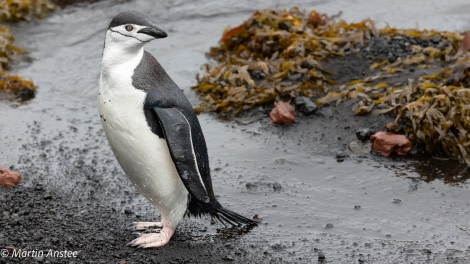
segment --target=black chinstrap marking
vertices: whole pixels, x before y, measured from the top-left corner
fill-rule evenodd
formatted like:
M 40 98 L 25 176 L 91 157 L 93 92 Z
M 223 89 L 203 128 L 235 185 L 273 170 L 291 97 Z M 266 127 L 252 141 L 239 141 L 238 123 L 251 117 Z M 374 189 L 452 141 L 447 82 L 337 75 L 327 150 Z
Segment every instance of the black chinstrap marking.
M 118 31 L 114 30 L 113 30 L 110 28 L 109 30 L 112 32 L 120 34 L 120 35 L 133 38 L 143 43 L 146 43 L 151 41 L 152 40 L 145 41 L 133 36 L 124 34 Z

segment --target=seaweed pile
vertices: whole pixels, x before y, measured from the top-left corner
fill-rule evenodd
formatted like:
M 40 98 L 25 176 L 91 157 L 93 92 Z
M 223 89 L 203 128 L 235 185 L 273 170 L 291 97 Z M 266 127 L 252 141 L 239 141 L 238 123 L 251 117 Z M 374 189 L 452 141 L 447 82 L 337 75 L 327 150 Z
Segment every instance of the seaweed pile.
M 278 12 L 269 10 L 259 11 L 241 25 L 225 32 L 220 42 L 220 46 L 211 48 L 209 56 L 218 62 L 214 65 L 203 65 L 203 73 L 197 76 L 198 85 L 193 88 L 203 95 L 202 108 L 212 111 L 237 113 L 255 106 L 267 104 L 273 105 L 277 98 L 295 98 L 300 95 L 308 97 L 320 96 L 326 83 L 334 83 L 320 65 L 319 60 L 331 54 L 338 53 L 332 44 L 335 40 L 327 41 L 323 39 L 328 32 L 325 20 L 320 14 L 311 12 L 310 18 L 305 19 L 304 13 L 294 7 L 289 11 Z
M 14 97 L 24 101 L 34 97 L 35 87 L 31 80 L 24 80 L 22 77 L 4 72 L 12 61 L 18 60 L 26 51 L 14 45 L 14 38 L 10 32 L 9 26 L 0 26 L 0 91 L 5 92 L 5 94 L 13 94 Z M 8 0 L 6 1 L 0 1 L 0 22 L 14 22 L 24 20 L 29 21 L 34 18 L 40 18 L 54 9 L 55 5 L 49 0 Z
M 0 26 L 0 91 L 7 97 L 5 98 L 10 98 L 9 94 L 21 101 L 25 101 L 30 99 L 34 97 L 35 87 L 31 80 L 26 80 L 21 77 L 14 74 L 9 74 L 4 71 L 4 69 L 7 69 L 11 61 L 19 60 L 26 51 L 18 47 L 13 44 L 14 39 L 10 32 L 9 28 L 7 27 Z
M 0 21 L 19 21 L 24 20 L 29 21 L 35 18 L 41 18 L 50 11 L 54 10 L 55 6 L 50 0 L 7 0 L 0 2 Z
M 36 87 L 31 80 L 27 80 L 17 75 L 13 74 L 9 74 L 5 72 L 0 72 L 0 91 L 4 92 L 6 96 L 4 97 L 9 99 L 11 95 L 22 102 L 32 99 L 35 95 L 35 91 Z
M 0 71 L 3 71 L 8 65 L 11 60 L 14 60 L 20 57 L 20 55 L 25 53 L 25 50 L 22 49 L 14 45 L 14 38 L 11 33 L 9 27 L 4 26 L 0 26 Z
M 236 115 L 257 106 L 272 108 L 277 101 L 290 102 L 301 96 L 309 98 L 319 106 L 327 104 L 338 104 L 345 100 L 355 100 L 353 110 L 356 115 L 377 114 L 388 114 L 396 117 L 396 122 L 414 143 L 434 155 L 452 157 L 469 164 L 470 140 L 470 88 L 470 63 L 465 55 L 454 60 L 451 55 L 455 54 L 463 37 L 455 32 L 409 29 L 399 29 L 388 27 L 378 29 L 372 20 L 368 19 L 355 23 L 348 23 L 340 19 L 321 14 L 314 10 L 306 12 L 295 7 L 288 10 L 259 10 L 239 26 L 225 31 L 217 47 L 212 47 L 207 55 L 213 60 L 202 67 L 202 73 L 197 75 L 198 84 L 192 88 L 198 92 L 202 101 L 197 111 L 212 111 L 225 115 Z M 365 59 L 368 66 L 367 74 L 341 84 L 324 66 L 328 60 L 352 54 L 365 54 L 366 49 L 368 55 Z M 400 49 L 390 50 L 386 48 L 387 43 L 399 44 Z M 404 77 L 411 72 L 415 72 L 414 79 Z
M 404 130 L 411 140 L 424 147 L 426 151 L 435 155 L 440 156 L 453 157 L 464 163 L 470 164 L 470 88 L 470 62 L 467 57 L 457 58 L 456 64 L 440 70 L 436 73 L 420 77 L 416 85 L 410 84 L 407 89 L 403 89 L 401 94 L 402 100 L 399 113 L 396 118 L 396 124 L 400 121 L 404 124 Z

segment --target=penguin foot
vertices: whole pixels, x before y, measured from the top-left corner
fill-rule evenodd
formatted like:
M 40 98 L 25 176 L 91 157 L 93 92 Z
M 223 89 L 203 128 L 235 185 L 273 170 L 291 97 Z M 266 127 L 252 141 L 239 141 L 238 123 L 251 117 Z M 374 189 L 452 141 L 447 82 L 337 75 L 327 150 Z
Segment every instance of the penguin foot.
M 167 227 L 163 227 L 161 231 L 158 233 L 145 233 L 141 235 L 137 238 L 128 243 L 127 246 L 142 248 L 154 248 L 163 246 L 167 244 L 172 236 L 174 232 L 174 229 Z
M 157 231 L 155 230 L 160 229 L 163 227 L 163 223 L 161 222 L 133 222 L 131 228 L 135 231 L 149 230 L 150 229 L 152 231 Z

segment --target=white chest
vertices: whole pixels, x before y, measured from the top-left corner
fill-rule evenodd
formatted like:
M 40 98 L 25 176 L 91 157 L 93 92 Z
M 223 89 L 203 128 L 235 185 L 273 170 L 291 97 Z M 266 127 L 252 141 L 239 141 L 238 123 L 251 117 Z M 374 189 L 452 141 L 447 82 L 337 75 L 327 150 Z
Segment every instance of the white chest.
M 98 106 L 102 124 L 110 145 L 119 163 L 130 180 L 143 195 L 158 207 L 160 205 L 174 199 L 175 193 L 179 193 L 181 198 L 186 200 L 187 192 L 180 179 L 170 155 L 166 141 L 153 133 L 148 125 L 143 109 L 146 93 L 133 87 L 131 73 L 135 67 L 133 63 L 124 64 L 102 72 L 98 96 Z
M 156 153 L 146 153 L 145 145 L 150 144 L 158 149 L 161 149 L 161 141 L 150 131 L 144 114 L 143 107 L 146 95 L 144 91 L 132 88 L 132 80 L 130 74 L 123 74 L 121 70 L 115 68 L 102 75 L 100 79 L 100 86 L 98 96 L 98 106 L 102 125 L 111 147 L 121 166 L 130 178 L 140 177 L 139 164 L 145 160 L 151 158 L 150 155 Z

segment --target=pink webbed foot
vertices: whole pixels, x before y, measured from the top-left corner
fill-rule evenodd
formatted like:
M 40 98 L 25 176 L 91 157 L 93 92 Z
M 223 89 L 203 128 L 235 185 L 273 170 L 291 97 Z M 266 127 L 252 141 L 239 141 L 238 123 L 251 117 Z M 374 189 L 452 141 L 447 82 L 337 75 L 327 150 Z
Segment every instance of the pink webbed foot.
M 151 248 L 160 247 L 165 245 L 168 243 L 174 232 L 174 229 L 166 226 L 165 226 L 159 231 L 161 232 L 146 233 L 142 234 L 137 238 L 127 244 L 129 246 L 141 248 Z

